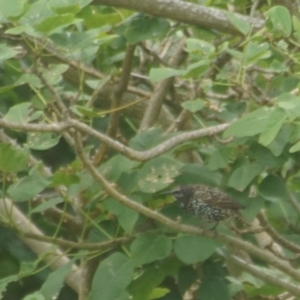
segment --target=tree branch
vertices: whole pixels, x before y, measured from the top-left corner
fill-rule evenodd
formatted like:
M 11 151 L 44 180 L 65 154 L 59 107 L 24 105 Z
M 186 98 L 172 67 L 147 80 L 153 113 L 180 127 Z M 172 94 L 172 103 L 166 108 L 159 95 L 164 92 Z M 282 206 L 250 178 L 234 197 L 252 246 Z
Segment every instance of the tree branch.
M 70 259 L 61 251 L 57 249 L 55 250 L 52 245 L 49 245 L 48 243 L 37 241 L 24 237 L 20 236 L 20 238 L 35 254 L 43 256 L 43 260 L 54 270 L 58 269 L 70 262 Z M 12 225 L 20 232 L 28 231 L 38 235 L 42 236 L 43 234 L 32 222 L 28 220 L 26 216 L 13 204 L 11 200 L 7 199 L 0 199 L 0 217 L 10 223 L 12 219 L 16 221 Z M 66 276 L 65 281 L 70 287 L 78 293 L 81 279 L 81 271 L 73 264 L 72 271 Z
M 264 272 L 248 262 L 247 262 L 236 256 L 228 256 L 230 257 L 226 257 L 226 260 L 236 265 L 245 271 L 251 274 L 269 284 L 283 288 L 283 290 L 287 291 L 291 294 L 296 296 L 300 296 L 300 288 L 293 284 L 286 281 L 281 280 L 281 279 L 282 278 L 273 276 Z
M 91 3 L 98 5 L 105 5 L 128 9 L 141 12 L 160 17 L 172 19 L 181 22 L 206 28 L 213 30 L 217 30 L 237 35 L 241 33 L 228 21 L 227 12 L 224 10 L 204 6 L 182 1 L 174 0 L 99 0 L 95 0 Z M 245 21 L 251 25 L 255 31 L 261 29 L 264 25 L 264 21 L 260 19 L 247 16 L 235 13 L 234 16 Z

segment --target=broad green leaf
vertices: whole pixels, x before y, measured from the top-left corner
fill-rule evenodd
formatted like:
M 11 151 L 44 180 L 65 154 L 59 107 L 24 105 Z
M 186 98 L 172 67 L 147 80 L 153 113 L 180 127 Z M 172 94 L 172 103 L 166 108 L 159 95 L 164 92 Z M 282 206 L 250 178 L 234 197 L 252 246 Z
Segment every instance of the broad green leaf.
M 285 111 L 281 109 L 274 109 L 267 120 L 265 124 L 264 130 L 261 135 L 258 142 L 265 146 L 269 145 L 274 139 L 282 127 L 285 121 L 287 116 Z
M 231 136 L 242 137 L 249 136 L 253 136 L 262 132 L 265 126 L 266 122 L 272 112 L 269 108 L 263 107 L 260 108 L 250 113 L 245 115 L 240 119 L 235 122 L 227 128 L 223 134 L 224 138 L 227 138 Z
M 28 148 L 35 150 L 46 150 L 53 147 L 58 144 L 60 137 L 61 136 L 55 133 L 44 133 L 32 132 L 27 134 L 27 142 L 26 144 Z
M 289 141 L 292 131 L 292 127 L 285 124 L 281 129 L 273 141 L 267 146 L 273 154 L 273 155 L 277 157 L 281 155 L 285 147 Z
M 216 186 L 220 185 L 222 181 L 222 177 L 220 173 L 217 172 L 213 172 L 206 166 L 200 164 L 194 163 L 192 164 L 187 164 L 181 169 L 181 173 L 176 179 L 176 183 L 181 184 L 191 184 L 202 183 L 210 185 L 216 185 Z
M 153 289 L 159 285 L 164 279 L 166 275 L 161 269 L 161 268 L 152 267 L 144 270 L 144 271 L 137 279 L 132 282 L 128 289 L 130 293 L 132 296 L 132 300 L 148 299 L 148 297 L 151 293 Z
M 4 44 L 0 44 L 0 61 L 3 61 L 11 58 L 16 56 L 18 53 L 19 52 L 14 49 Z M 0 12 L 1 14 L 1 10 Z
M 6 17 L 17 16 L 21 15 L 23 11 L 25 2 L 24 0 L 8 0 L 10 1 L 4 0 L 0 0 L 0 14 Z M 1 49 L 0 51 L 1 53 Z
M 185 71 L 166 67 L 162 67 L 164 68 L 151 68 L 149 75 L 150 80 L 153 82 L 155 82 L 166 79 L 171 77 L 183 75 L 185 74 Z
M 60 27 L 72 24 L 75 19 L 73 14 L 68 13 L 66 14 L 59 15 L 53 16 L 51 16 L 47 18 L 40 23 L 35 25 L 34 27 L 39 31 L 44 33 L 48 33 Z
M 63 198 L 52 198 L 54 199 L 50 199 L 42 203 L 36 207 L 32 210 L 31 209 L 30 214 L 43 212 L 44 211 L 48 209 L 57 205 L 58 204 L 63 202 L 64 201 Z
M 244 20 L 235 15 L 234 13 L 228 12 L 227 14 L 227 18 L 228 18 L 230 23 L 239 31 L 243 34 L 246 35 L 248 34 L 251 28 L 250 24 Z
M 124 156 L 120 155 L 115 155 L 109 160 L 103 164 L 99 168 L 99 170 L 106 178 L 115 182 L 118 180 L 123 173 L 129 173 L 133 170 L 132 169 L 139 165 L 139 162 L 133 161 Z
M 187 264 L 193 264 L 200 261 L 203 261 L 210 257 L 215 251 L 219 244 L 217 241 L 203 237 L 194 235 L 182 235 L 177 238 L 174 245 L 174 249 L 175 253 L 180 260 Z
M 26 296 L 21 300 L 46 300 L 46 299 L 43 294 L 42 294 L 39 292 L 33 292 L 35 293 Z
M 129 145 L 132 148 L 139 151 L 144 151 L 149 149 L 157 145 L 163 141 L 167 138 L 173 136 L 173 135 L 164 135 L 161 127 L 157 127 L 155 128 L 151 128 L 150 130 L 144 131 L 141 132 L 136 135 L 130 140 Z
M 291 153 L 297 152 L 300 151 L 300 141 L 299 141 L 291 147 L 289 151 Z
M 270 201 L 280 203 L 280 201 L 286 201 L 287 198 L 288 200 L 288 192 L 286 187 L 282 179 L 278 177 L 273 175 L 269 175 L 260 183 L 259 187 L 259 191 L 262 196 L 266 199 Z
M 155 288 L 151 293 L 147 299 L 146 297 L 146 300 L 159 299 L 160 299 L 167 294 L 170 293 L 170 290 L 166 288 Z
M 208 71 L 211 66 L 211 61 L 207 59 L 205 61 L 205 59 L 188 65 L 186 70 L 183 75 L 184 75 L 185 78 L 197 78 L 197 79 L 202 76 Z
M 198 300 L 228 300 L 232 299 L 230 295 L 227 280 L 227 273 L 224 269 L 222 261 L 218 260 L 220 261 L 213 262 L 215 261 L 206 261 L 202 266 L 202 273 L 200 287 L 198 291 Z
M 29 175 L 25 177 L 24 177 L 17 182 L 12 185 L 8 188 L 8 194 L 12 197 L 14 201 L 19 202 L 23 202 L 29 200 L 39 193 L 43 191 L 50 183 L 51 182 L 50 178 L 45 177 L 40 173 L 38 169 L 32 169 Z
M 232 187 L 237 190 L 239 191 L 243 191 L 251 182 L 261 171 L 262 171 L 263 167 L 256 163 L 252 163 L 250 164 L 245 164 L 238 168 L 234 170 L 228 180 L 228 186 Z
M 228 164 L 228 158 L 229 154 L 228 147 L 219 147 L 219 148 L 214 150 L 210 156 L 209 158 L 208 165 L 207 165 L 210 170 L 213 171 L 223 168 L 225 168 Z
M 54 12 L 50 7 L 49 2 L 48 0 L 40 0 L 31 4 L 26 12 L 19 20 L 19 25 L 33 26 L 36 24 L 40 23 L 47 18 L 56 14 Z
M 22 74 L 18 80 L 16 81 L 16 85 L 21 85 L 25 83 L 27 83 L 32 86 L 36 88 L 40 88 L 43 87 L 43 83 L 42 85 L 41 81 L 35 74 L 25 73 L 26 74 Z
M 166 258 L 169 254 L 172 248 L 172 243 L 171 238 L 166 237 L 162 235 L 154 234 L 144 234 L 144 235 L 137 237 L 132 243 L 130 248 L 132 256 L 132 259 L 135 265 L 138 266 L 152 262 L 161 259 Z
M 287 37 L 291 34 L 292 30 L 292 23 L 291 16 L 287 8 L 283 6 L 273 6 L 271 9 L 264 13 L 267 18 L 266 26 L 276 37 L 280 37 L 282 35 L 286 37 Z
M 67 167 L 66 169 L 60 169 L 58 170 L 53 174 L 51 186 L 57 186 L 62 185 L 69 186 L 74 184 L 78 184 L 80 181 L 80 179 L 78 175 L 74 174 L 73 170 L 69 171 Z
M 166 156 L 161 156 L 156 158 L 145 163 L 141 169 L 140 168 L 139 175 L 137 184 L 139 190 L 145 193 L 153 193 L 163 189 L 169 186 L 173 182 L 175 177 L 180 174 L 180 169 L 182 168 L 183 164 L 177 160 Z
M 187 110 L 193 113 L 194 113 L 200 110 L 205 106 L 206 102 L 203 100 L 198 98 L 194 100 L 189 100 L 181 103 L 181 106 Z
M 21 123 L 26 124 L 24 123 L 28 123 L 30 113 L 32 112 L 32 107 L 31 103 L 27 102 L 23 102 L 25 103 L 18 104 L 14 106 L 12 106 L 4 117 L 5 120 L 13 122 Z
M 47 299 L 52 299 L 57 296 L 59 292 L 64 285 L 64 280 L 66 276 L 66 275 L 70 273 L 74 264 L 74 260 L 71 260 L 63 266 L 56 270 L 50 273 L 50 274 L 46 280 L 43 284 L 40 290 L 40 291 L 44 296 Z
M 300 97 L 298 96 L 293 95 L 290 93 L 282 93 L 276 100 L 276 102 L 277 106 L 285 110 L 287 117 L 290 120 L 288 121 L 292 121 L 294 120 L 298 117 L 300 116 Z
M 19 280 L 19 276 L 17 275 L 10 275 L 12 276 L 5 277 L 0 279 L 0 298 L 3 299 L 2 297 L 4 292 L 6 291 L 7 287 L 10 283 L 15 282 Z
M 300 39 L 300 23 L 299 19 L 295 16 L 292 16 L 293 29 L 294 29 L 293 35 L 298 41 L 299 43 Z
M 242 60 L 243 58 L 243 54 L 244 56 L 243 52 L 233 49 L 231 49 L 227 48 L 226 51 L 227 52 L 233 57 L 239 60 Z
M 106 209 L 117 216 L 119 223 L 126 233 L 131 233 L 134 227 L 134 226 L 138 219 L 139 215 L 140 214 L 131 209 L 126 207 L 117 201 L 111 198 L 109 198 L 105 200 L 104 204 L 103 204 Z
M 29 159 L 29 155 L 28 151 L 23 149 L 19 149 L 13 146 L 8 144 L 4 144 L 0 143 L 0 170 L 4 172 L 18 172 L 25 169 L 27 165 Z
M 116 252 L 111 255 L 107 258 L 102 261 L 97 269 L 93 278 L 91 291 L 89 300 L 115 300 L 119 297 L 124 293 L 126 288 L 132 280 L 133 276 L 133 266 L 132 261 L 123 254 Z
M 139 13 L 139 14 L 134 15 L 131 19 L 127 19 L 122 25 L 117 28 L 116 32 L 119 34 L 123 34 L 127 40 L 127 42 L 133 44 L 144 41 L 148 39 L 155 39 L 163 37 L 166 35 L 170 28 L 169 22 L 165 19 Z
M 247 45 L 244 51 L 244 59 L 245 63 L 250 64 L 255 64 L 258 60 L 263 59 L 269 58 L 271 56 L 271 52 L 269 50 L 269 44 L 266 42 L 260 43 L 256 42 L 252 42 L 248 44 Z
M 187 52 L 199 55 L 201 55 L 201 58 L 206 57 L 208 57 L 214 54 L 215 52 L 215 47 L 214 45 L 203 40 L 193 38 L 190 38 L 186 39 L 186 49 L 185 49 Z

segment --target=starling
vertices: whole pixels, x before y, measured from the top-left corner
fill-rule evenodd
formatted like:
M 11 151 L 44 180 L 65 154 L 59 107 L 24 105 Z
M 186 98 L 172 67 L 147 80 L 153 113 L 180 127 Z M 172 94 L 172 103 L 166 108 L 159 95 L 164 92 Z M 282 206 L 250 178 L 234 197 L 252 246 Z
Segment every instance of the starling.
M 211 187 L 199 184 L 194 185 L 186 185 L 180 186 L 170 191 L 163 193 L 173 195 L 179 203 L 182 209 L 196 217 L 200 217 L 209 222 L 217 222 L 215 226 L 212 229 L 216 228 L 219 222 L 219 221 L 227 219 L 232 216 L 239 217 L 240 215 L 239 210 L 246 207 L 240 204 L 231 198 L 230 196 L 216 188 Z

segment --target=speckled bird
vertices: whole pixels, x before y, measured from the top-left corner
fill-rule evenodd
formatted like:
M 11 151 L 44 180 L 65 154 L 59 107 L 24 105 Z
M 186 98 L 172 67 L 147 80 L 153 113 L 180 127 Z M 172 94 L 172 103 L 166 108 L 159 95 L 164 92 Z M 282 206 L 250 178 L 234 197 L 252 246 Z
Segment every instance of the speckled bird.
M 164 194 L 170 194 L 174 196 L 179 203 L 182 209 L 196 217 L 201 218 L 209 222 L 217 222 L 215 226 L 212 229 L 216 228 L 219 222 L 219 221 L 227 219 L 232 216 L 239 217 L 240 215 L 239 210 L 245 208 L 245 206 L 233 200 L 230 196 L 216 188 L 215 188 L 200 184 L 194 185 L 184 185 L 177 187 L 170 191 L 165 192 Z

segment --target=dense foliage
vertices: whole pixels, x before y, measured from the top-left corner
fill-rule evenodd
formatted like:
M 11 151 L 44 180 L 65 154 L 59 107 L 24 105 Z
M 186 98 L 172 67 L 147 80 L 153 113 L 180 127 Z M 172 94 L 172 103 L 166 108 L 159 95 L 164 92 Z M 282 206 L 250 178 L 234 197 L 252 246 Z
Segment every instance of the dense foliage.
M 299 242 L 300 191 L 299 187 L 300 115 L 299 76 L 300 18 L 298 1 L 272 0 L 173 1 L 162 0 L 0 0 L 1 41 L 0 46 L 0 128 L 0 165 L 2 186 L 0 204 L 0 299 L 46 300 L 51 299 L 132 300 L 169 299 L 227 300 L 232 299 L 300 299 Z M 160 193 L 177 185 L 198 183 L 218 187 L 247 208 L 242 213 L 247 222 L 235 221 L 221 223 L 214 232 L 210 225 L 181 211 L 174 199 Z

